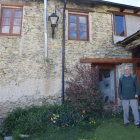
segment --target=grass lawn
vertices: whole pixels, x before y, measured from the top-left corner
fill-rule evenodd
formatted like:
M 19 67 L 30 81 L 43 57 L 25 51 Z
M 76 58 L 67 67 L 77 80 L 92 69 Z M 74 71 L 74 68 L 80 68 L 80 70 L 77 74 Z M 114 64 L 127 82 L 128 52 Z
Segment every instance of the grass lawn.
M 94 139 L 94 134 L 96 129 L 94 128 L 89 129 L 91 130 L 87 130 L 83 128 L 75 127 L 77 128 L 68 129 L 70 130 L 65 130 L 62 132 L 63 131 L 59 132 L 58 132 L 54 134 L 49 135 L 49 136 L 46 134 L 43 135 L 37 138 L 33 137 L 35 138 L 27 138 L 23 140 L 90 140 Z
M 130 125 L 127 127 L 123 127 L 123 119 L 119 118 L 115 118 L 113 119 L 109 119 L 103 122 L 101 122 L 103 123 L 96 128 L 98 129 L 92 128 L 93 124 L 92 126 L 91 124 L 91 128 L 87 127 L 86 128 L 82 127 L 80 128 L 78 127 L 67 130 L 65 130 L 62 132 L 58 132 L 49 136 L 47 134 L 37 138 L 29 138 L 24 140 L 96 140 L 94 139 L 99 140 L 140 140 L 140 128 L 138 128 L 132 123 L 134 122 L 130 122 Z
M 133 122 L 130 122 L 130 125 L 127 127 L 123 127 L 123 119 L 117 118 L 113 119 L 110 119 L 106 121 L 97 128 L 94 136 L 97 140 L 140 140 L 140 128 L 137 128 L 137 126 L 135 126 Z

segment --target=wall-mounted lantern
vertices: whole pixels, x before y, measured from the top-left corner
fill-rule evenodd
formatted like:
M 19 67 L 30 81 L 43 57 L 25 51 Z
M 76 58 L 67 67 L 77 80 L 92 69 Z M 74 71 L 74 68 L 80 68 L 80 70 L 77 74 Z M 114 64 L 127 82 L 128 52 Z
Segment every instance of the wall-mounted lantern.
M 58 16 L 54 13 L 50 15 L 48 19 L 49 21 L 50 19 L 52 30 L 52 38 L 54 38 L 54 30 L 56 26 L 59 19 L 59 16 Z

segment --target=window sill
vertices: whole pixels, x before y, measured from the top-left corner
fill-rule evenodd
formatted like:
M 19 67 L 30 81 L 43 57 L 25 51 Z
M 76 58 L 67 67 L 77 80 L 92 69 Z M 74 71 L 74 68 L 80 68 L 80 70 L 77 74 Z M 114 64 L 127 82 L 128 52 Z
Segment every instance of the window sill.
M 21 37 L 21 35 L 19 36 L 13 36 L 15 35 L 11 36 L 5 35 L 0 35 L 0 37 L 9 37 L 14 38 Z
M 89 42 L 89 40 L 75 40 L 69 39 L 66 41 L 75 41 L 79 42 L 83 41 L 84 42 Z

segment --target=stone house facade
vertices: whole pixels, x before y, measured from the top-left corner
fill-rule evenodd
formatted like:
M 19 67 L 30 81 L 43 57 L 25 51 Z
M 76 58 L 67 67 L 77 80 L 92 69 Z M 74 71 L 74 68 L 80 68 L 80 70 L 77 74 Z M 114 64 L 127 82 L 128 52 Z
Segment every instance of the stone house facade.
M 59 17 L 58 24 L 55 29 L 54 39 L 52 39 L 52 30 L 50 22 L 47 19 L 47 41 L 48 61 L 44 60 L 44 2 L 41 0 L 2 0 L 0 3 L 0 119 L 17 107 L 25 107 L 33 104 L 37 105 L 58 103 L 61 104 L 62 75 L 62 62 L 63 28 L 63 15 L 64 1 L 58 0 L 47 0 L 47 18 L 56 11 L 56 13 Z M 139 35 L 140 23 L 139 25 L 140 17 L 140 8 L 136 7 L 98 0 L 84 1 L 85 0 L 77 1 L 68 1 L 66 6 L 65 25 L 65 81 L 69 76 L 67 70 L 72 68 L 77 63 L 88 63 L 93 67 L 98 65 L 101 71 L 99 81 L 101 90 L 104 94 L 105 104 L 106 108 L 110 106 L 119 107 L 121 103 L 118 98 L 117 93 L 118 78 L 123 74 L 123 68 L 125 64 L 129 65 L 132 73 L 139 75 L 139 67 L 140 61 L 138 55 L 140 51 L 139 46 Z

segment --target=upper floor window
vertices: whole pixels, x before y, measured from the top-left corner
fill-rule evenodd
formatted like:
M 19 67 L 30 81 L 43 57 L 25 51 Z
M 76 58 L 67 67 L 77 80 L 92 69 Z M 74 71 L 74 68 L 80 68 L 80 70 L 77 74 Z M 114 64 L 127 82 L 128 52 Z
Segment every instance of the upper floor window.
M 21 35 L 22 23 L 22 9 L 18 9 L 10 8 L 12 9 L 8 8 L 10 9 L 6 8 L 4 8 L 2 9 L 1 18 L 1 22 L 0 31 L 0 35 L 15 36 L 19 36 Z
M 89 35 L 87 34 L 89 34 L 88 31 L 88 16 L 86 15 L 74 14 L 70 13 L 69 15 L 68 22 L 68 36 L 69 40 L 76 40 L 83 41 L 81 40 L 86 41 L 90 40 L 88 38 Z
M 126 30 L 125 23 L 125 19 L 124 15 L 116 14 L 114 15 L 115 25 L 115 35 L 120 36 L 126 36 Z

